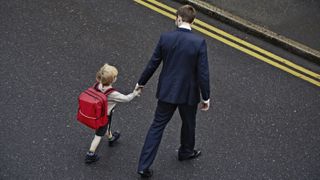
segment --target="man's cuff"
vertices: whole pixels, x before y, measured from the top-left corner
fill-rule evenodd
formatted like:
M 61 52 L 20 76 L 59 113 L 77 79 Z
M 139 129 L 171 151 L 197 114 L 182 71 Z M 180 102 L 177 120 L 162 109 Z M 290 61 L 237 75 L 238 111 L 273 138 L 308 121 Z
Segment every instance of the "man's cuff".
M 209 104 L 210 103 L 210 99 L 206 100 L 202 100 L 202 103 Z
M 139 88 L 143 88 L 145 86 L 143 85 L 139 85 L 137 82 L 135 88 L 135 89 Z

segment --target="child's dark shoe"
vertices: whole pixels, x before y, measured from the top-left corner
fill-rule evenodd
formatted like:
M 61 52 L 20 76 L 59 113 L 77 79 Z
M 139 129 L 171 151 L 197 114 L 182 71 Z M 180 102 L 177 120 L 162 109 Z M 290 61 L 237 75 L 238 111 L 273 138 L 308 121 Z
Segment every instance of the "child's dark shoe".
M 92 152 L 87 152 L 86 156 L 85 161 L 86 164 L 90 164 L 99 160 L 99 156 L 96 154 Z
M 109 146 L 113 146 L 113 145 L 120 137 L 120 132 L 116 132 L 118 131 L 112 133 L 112 137 L 110 138 L 109 139 Z

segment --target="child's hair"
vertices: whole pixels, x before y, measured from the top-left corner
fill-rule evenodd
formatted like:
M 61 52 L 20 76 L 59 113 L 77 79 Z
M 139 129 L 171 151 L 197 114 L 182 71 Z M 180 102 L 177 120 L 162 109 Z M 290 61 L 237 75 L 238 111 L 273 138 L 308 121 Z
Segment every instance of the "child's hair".
M 108 64 L 104 64 L 96 74 L 96 79 L 104 86 L 108 86 L 113 83 L 118 74 L 118 70 L 115 67 Z

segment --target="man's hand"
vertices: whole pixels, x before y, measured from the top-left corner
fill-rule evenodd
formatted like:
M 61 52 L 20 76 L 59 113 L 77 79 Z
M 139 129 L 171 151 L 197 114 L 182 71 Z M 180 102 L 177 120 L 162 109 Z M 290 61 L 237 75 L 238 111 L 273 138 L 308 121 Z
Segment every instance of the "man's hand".
M 204 111 L 208 111 L 210 106 L 210 100 L 205 100 L 207 101 L 202 101 L 200 105 L 200 110 Z
M 133 93 L 134 95 L 139 97 L 141 94 L 141 89 L 136 90 L 135 88 L 133 91 Z
M 134 89 L 133 93 L 137 96 L 139 97 L 141 95 L 142 91 L 142 90 L 144 86 L 142 86 L 137 83 Z

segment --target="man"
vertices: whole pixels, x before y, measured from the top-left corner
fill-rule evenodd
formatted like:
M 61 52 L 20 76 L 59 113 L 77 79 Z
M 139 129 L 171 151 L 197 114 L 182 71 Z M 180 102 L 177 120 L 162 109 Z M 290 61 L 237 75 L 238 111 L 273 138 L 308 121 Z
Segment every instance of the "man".
M 195 132 L 197 107 L 200 100 L 200 92 L 202 97 L 201 110 L 206 111 L 209 109 L 209 98 L 210 94 L 209 75 L 207 56 L 207 49 L 205 40 L 191 32 L 191 25 L 195 17 L 195 9 L 189 5 L 184 5 L 177 10 L 175 24 L 179 27 L 175 31 L 162 34 L 152 57 L 141 76 L 137 84 L 136 88 L 142 88 L 147 82 L 161 63 L 162 61 L 163 65 L 159 78 L 156 97 L 158 98 L 158 102 L 154 118 L 147 135 L 145 141 L 140 157 L 138 168 L 138 173 L 143 177 L 152 177 L 153 171 L 149 168 L 154 160 L 165 128 L 177 108 L 178 108 L 182 122 L 180 142 L 180 147 L 178 153 L 178 160 L 182 161 L 197 158 L 201 152 L 194 149 L 195 143 Z

